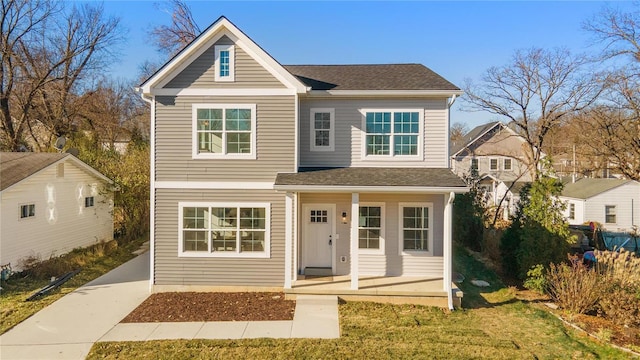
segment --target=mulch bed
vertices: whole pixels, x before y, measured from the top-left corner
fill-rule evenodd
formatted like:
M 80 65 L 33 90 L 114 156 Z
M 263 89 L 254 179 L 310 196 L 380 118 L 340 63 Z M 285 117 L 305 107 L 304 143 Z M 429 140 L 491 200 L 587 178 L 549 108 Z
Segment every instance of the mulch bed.
M 295 301 L 286 300 L 283 293 L 248 292 L 232 293 L 208 292 L 170 292 L 153 294 L 121 321 L 125 323 L 152 322 L 189 322 L 212 321 L 258 321 L 281 320 L 292 320 L 295 309 Z

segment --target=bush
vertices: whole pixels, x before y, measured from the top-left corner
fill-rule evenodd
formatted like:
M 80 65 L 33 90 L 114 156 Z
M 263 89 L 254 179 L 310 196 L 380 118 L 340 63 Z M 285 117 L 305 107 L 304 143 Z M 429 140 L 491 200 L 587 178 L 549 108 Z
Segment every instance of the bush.
M 557 264 L 551 263 L 546 276 L 548 292 L 551 297 L 559 307 L 574 313 L 582 314 L 596 310 L 596 306 L 601 297 L 602 289 L 597 272 L 591 270 L 580 262 L 574 259 L 569 266 L 565 263 Z
M 479 186 L 479 178 L 476 170 L 463 178 L 469 186 L 470 192 L 463 194 L 456 195 L 454 202 L 453 221 L 453 236 L 455 240 L 473 251 L 482 251 L 481 245 L 483 237 L 485 215 L 485 207 L 483 193 Z
M 543 265 L 537 264 L 530 269 L 527 273 L 527 278 L 524 283 L 525 288 L 543 294 L 546 292 L 546 286 L 545 269 Z
M 601 283 L 605 285 L 603 296 L 599 303 L 599 312 L 619 325 L 636 326 L 640 325 L 640 259 L 631 252 L 621 249 L 620 252 L 602 251 L 596 251 L 596 269 L 601 279 Z

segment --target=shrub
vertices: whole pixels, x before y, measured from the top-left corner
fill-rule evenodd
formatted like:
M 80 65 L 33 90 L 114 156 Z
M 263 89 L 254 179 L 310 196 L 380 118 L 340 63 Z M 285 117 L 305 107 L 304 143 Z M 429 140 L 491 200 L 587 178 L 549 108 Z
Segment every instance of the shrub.
M 621 249 L 620 252 L 602 251 L 596 251 L 595 254 L 597 259 L 596 268 L 600 276 L 602 284 L 605 284 L 603 295 L 599 303 L 599 311 L 606 317 L 620 325 L 635 326 L 640 325 L 640 259 L 631 252 Z
M 464 245 L 474 251 L 481 251 L 481 244 L 483 237 L 485 214 L 484 196 L 482 190 L 479 186 L 479 178 L 476 170 L 464 177 L 465 182 L 469 185 L 470 191 L 464 194 L 460 194 L 456 196 L 454 201 L 453 222 L 453 236 L 456 241 Z
M 527 273 L 527 278 L 524 283 L 524 285 L 527 289 L 538 292 L 538 293 L 543 294 L 546 292 L 546 286 L 545 269 L 543 265 L 537 264 L 530 269 Z
M 559 307 L 574 313 L 582 314 L 596 310 L 596 305 L 600 299 L 602 291 L 599 277 L 597 272 L 591 270 L 580 262 L 574 259 L 569 266 L 565 263 L 557 264 L 551 263 L 546 276 L 548 292 L 550 296 Z

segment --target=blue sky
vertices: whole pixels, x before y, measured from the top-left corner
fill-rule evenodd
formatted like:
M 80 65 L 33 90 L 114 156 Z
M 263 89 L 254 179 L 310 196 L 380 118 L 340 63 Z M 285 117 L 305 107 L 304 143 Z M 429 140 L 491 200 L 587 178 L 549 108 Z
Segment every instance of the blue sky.
M 220 16 L 224 15 L 282 64 L 418 63 L 422 63 L 460 87 L 466 78 L 477 80 L 488 67 L 508 64 L 515 50 L 536 47 L 548 48 L 565 47 L 575 52 L 596 52 L 598 47 L 590 45 L 590 35 L 581 29 L 583 22 L 598 13 L 606 3 L 593 1 L 583 2 L 574 1 L 556 2 L 552 1 L 474 2 L 454 1 L 448 2 L 414 1 L 409 2 L 355 1 L 323 1 L 319 2 L 299 1 L 274 2 L 270 1 L 251 2 L 247 1 L 188 1 L 197 22 L 203 30 Z M 162 59 L 150 43 L 148 35 L 152 26 L 170 23 L 169 15 L 159 10 L 155 1 L 104 1 L 105 12 L 120 17 L 127 32 L 127 40 L 120 50 L 121 61 L 112 65 L 111 73 L 114 77 L 135 78 L 140 64 L 146 59 L 157 61 Z M 453 122 L 462 122 L 471 127 L 490 121 L 499 119 L 488 113 L 472 113 L 461 111 L 461 102 L 456 102 L 451 115 Z M 610 6 L 631 9 L 631 2 L 612 2 Z

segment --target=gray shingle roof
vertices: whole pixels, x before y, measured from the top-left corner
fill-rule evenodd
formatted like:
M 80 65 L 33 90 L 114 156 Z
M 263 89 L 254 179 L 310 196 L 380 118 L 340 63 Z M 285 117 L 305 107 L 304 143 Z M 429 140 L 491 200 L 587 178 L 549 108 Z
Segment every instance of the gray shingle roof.
M 562 196 L 581 199 L 587 199 L 632 181 L 633 180 L 613 179 L 600 179 L 584 178 L 572 183 L 566 184 L 561 194 Z
M 332 186 L 375 187 L 379 186 L 396 187 L 453 187 L 466 188 L 466 183 L 449 169 L 445 168 L 367 168 L 354 167 L 350 168 L 335 168 L 327 169 L 301 168 L 299 173 L 279 173 L 276 178 L 275 186 Z
M 486 124 L 480 125 L 474 128 L 466 134 L 465 134 L 461 140 L 451 143 L 450 154 L 453 155 L 469 145 L 480 136 L 501 122 L 495 121 Z
M 460 89 L 433 71 L 421 64 L 375 64 L 373 65 L 284 65 L 284 68 L 313 90 L 449 90 L 456 91 Z
M 54 163 L 66 157 L 71 155 L 67 153 L 41 153 L 19 152 L 0 152 L 0 191 L 1 191 L 15 184 Z

